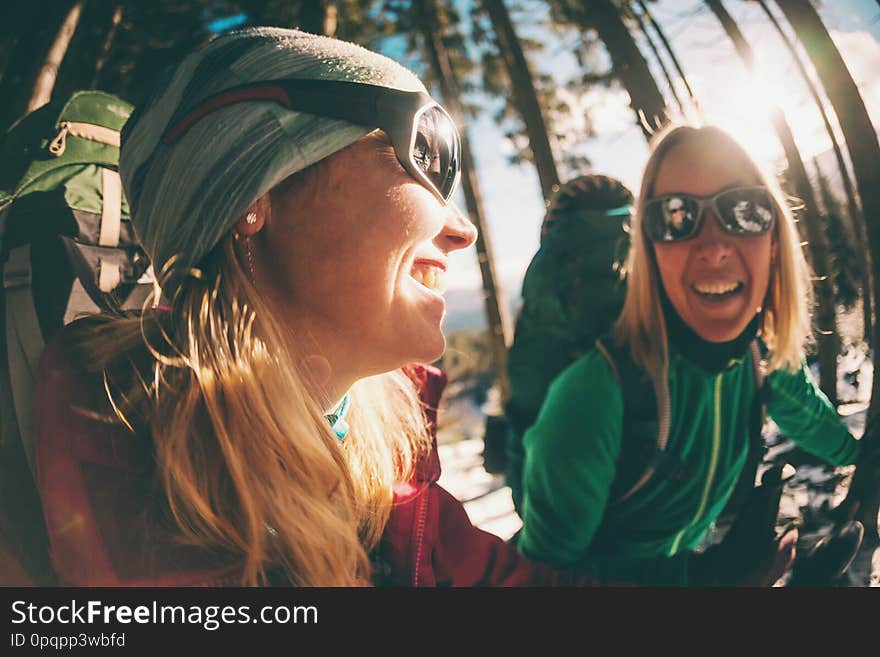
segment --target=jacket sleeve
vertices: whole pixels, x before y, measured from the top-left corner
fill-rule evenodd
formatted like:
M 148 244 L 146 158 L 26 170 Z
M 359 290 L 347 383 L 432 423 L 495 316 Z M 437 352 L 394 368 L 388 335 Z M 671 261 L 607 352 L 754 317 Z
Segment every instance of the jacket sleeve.
M 595 349 L 566 369 L 553 383 L 536 422 L 524 435 L 525 461 L 523 481 L 523 528 L 518 545 L 524 556 L 558 566 L 570 566 L 583 558 L 599 525 L 609 498 L 621 445 L 623 402 L 619 387 L 607 362 Z
M 853 464 L 858 456 L 860 444 L 849 432 L 839 417 L 834 407 L 816 385 L 805 365 L 795 372 L 776 370 L 767 377 L 765 389 L 767 411 L 783 433 L 807 451 L 835 465 Z
M 437 517 L 437 533 L 433 541 L 432 566 L 436 585 L 459 587 L 490 586 L 520 587 L 529 586 L 589 586 L 598 584 L 592 577 L 556 570 L 546 564 L 533 562 L 521 555 L 513 545 L 507 543 L 497 536 L 477 528 L 471 522 L 461 502 L 437 484 L 432 484 L 431 492 Z

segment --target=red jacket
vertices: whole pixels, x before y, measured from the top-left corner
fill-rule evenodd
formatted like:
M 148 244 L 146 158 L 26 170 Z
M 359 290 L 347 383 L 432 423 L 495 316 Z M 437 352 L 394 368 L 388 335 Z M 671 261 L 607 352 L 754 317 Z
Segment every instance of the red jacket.
M 45 349 L 38 374 L 36 435 L 35 439 L 38 482 L 49 538 L 53 565 L 62 584 L 81 586 L 154 586 L 237 585 L 239 573 L 203 549 L 181 546 L 165 528 L 174 525 L 161 516 L 155 501 L 162 493 L 155 483 L 152 443 L 119 427 L 83 413 L 83 409 L 105 408 L 102 376 L 77 373 L 57 338 Z M 435 483 L 441 471 L 435 441 L 433 451 L 419 464 L 414 481 L 396 486 L 392 513 L 382 539 L 374 554 L 374 582 L 381 585 L 408 586 L 500 586 L 590 584 L 587 578 L 574 579 L 542 565 L 532 563 L 499 538 L 472 526 L 461 503 Z M 434 431 L 437 405 L 446 382 L 443 372 L 428 366 L 412 366 L 407 372 L 419 387 Z

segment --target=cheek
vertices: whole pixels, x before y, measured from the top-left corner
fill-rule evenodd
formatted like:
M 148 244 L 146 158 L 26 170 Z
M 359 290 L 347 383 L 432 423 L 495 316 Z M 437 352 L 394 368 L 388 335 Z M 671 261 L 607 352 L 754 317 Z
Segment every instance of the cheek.
M 669 297 L 673 299 L 683 293 L 683 276 L 688 258 L 689 246 L 685 243 L 654 244 L 655 257 L 664 289 Z
M 755 290 L 755 296 L 758 301 L 763 300 L 766 295 L 769 285 L 771 269 L 771 248 L 768 240 L 768 244 L 763 244 L 749 252 L 746 258 L 748 267 L 751 274 Z
M 763 290 L 766 286 L 770 273 L 773 248 L 771 239 L 768 235 L 755 238 L 742 238 L 738 250 L 756 288 Z

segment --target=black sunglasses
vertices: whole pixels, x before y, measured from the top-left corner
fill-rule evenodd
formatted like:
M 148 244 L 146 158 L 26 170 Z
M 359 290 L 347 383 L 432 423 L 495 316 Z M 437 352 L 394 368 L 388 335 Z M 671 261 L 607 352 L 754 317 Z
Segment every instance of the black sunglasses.
M 181 138 L 193 125 L 209 113 L 226 106 L 244 101 L 274 101 L 288 109 L 346 121 L 383 130 L 390 138 L 398 160 L 408 173 L 433 192 L 444 203 L 448 202 L 454 193 L 460 178 L 461 146 L 458 132 L 450 115 L 425 92 L 405 91 L 355 82 L 313 79 L 287 79 L 260 81 L 234 87 L 206 99 L 175 121 L 162 138 L 163 143 L 172 144 Z
M 674 242 L 690 239 L 698 235 L 702 222 L 704 205 L 711 205 L 720 226 L 728 233 L 739 235 L 758 235 L 768 232 L 773 226 L 776 215 L 776 207 L 770 192 L 766 187 L 755 186 L 726 190 L 710 197 L 699 197 L 687 194 L 668 194 L 650 200 L 645 204 L 643 224 L 646 237 L 654 242 Z

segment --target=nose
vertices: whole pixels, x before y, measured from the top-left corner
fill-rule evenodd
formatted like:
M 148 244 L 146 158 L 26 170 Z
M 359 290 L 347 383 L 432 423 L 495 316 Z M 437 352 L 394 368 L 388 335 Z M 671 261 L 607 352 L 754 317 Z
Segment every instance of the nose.
M 446 253 L 467 248 L 473 244 L 477 237 L 477 229 L 469 219 L 454 204 L 448 204 L 445 208 L 446 218 L 443 228 L 438 236 L 439 245 Z
M 731 255 L 733 247 L 729 235 L 721 226 L 717 217 L 712 209 L 706 207 L 701 228 L 695 240 L 694 247 L 698 259 L 709 265 L 716 266 L 723 265 Z

